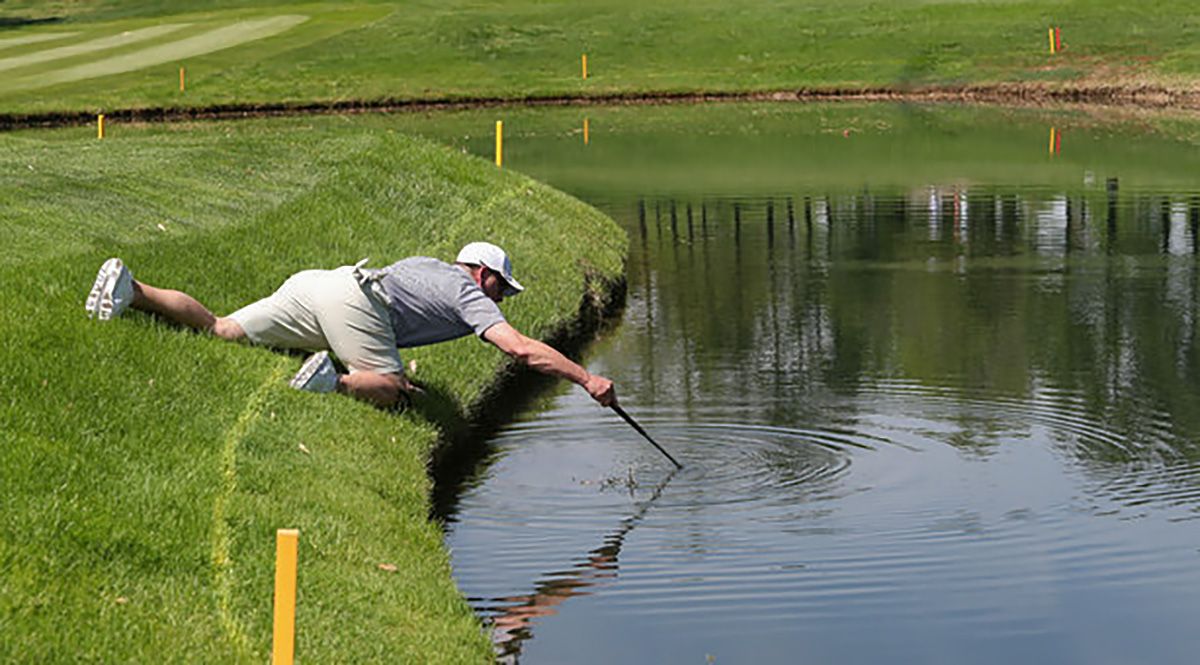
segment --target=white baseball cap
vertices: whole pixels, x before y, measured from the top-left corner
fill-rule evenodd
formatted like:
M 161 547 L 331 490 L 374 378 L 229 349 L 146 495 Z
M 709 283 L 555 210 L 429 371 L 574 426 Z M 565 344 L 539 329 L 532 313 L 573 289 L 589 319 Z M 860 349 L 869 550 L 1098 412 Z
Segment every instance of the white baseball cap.
M 512 277 L 512 264 L 508 256 L 499 246 L 486 242 L 471 242 L 464 246 L 460 251 L 456 259 L 456 263 L 472 264 L 485 266 L 500 275 L 507 285 L 504 296 L 512 296 L 524 290 L 523 286 Z

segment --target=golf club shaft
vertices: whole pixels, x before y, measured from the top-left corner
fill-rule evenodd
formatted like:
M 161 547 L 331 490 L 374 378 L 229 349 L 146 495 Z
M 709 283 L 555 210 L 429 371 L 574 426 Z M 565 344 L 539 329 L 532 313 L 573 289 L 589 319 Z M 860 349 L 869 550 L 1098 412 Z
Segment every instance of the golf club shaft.
M 629 415 L 618 405 L 614 403 L 610 407 L 632 427 L 656 448 L 669 460 L 674 464 L 677 469 L 681 469 L 684 467 L 677 461 L 662 447 Z

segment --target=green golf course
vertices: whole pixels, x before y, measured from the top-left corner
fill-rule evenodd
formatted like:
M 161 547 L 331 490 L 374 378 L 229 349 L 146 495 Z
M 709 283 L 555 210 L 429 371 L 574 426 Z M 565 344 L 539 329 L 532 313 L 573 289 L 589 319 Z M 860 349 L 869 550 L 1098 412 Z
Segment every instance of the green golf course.
M 16 1 L 0 4 L 0 72 L 0 113 L 11 115 L 150 108 L 202 108 L 206 106 L 473 99 L 511 99 L 711 92 L 910 90 L 971 85 L 1078 87 L 1098 90 L 1159 88 L 1189 92 L 1200 69 L 1199 24 L 1191 4 L 1176 0 L 1131 4 L 1114 0 L 1050 2 L 809 1 L 732 4 L 711 1 L 644 3 L 614 0 L 599 3 L 489 2 L 371 2 L 292 4 L 248 0 L 213 3 Z M 1049 31 L 1060 29 L 1057 53 L 1050 54 Z M 582 79 L 581 55 L 588 54 L 588 79 Z M 178 68 L 186 68 L 186 90 L 180 91 Z
M 3 231 L 11 249 L 0 264 L 3 286 L 0 463 L 0 624 L 0 659 L 6 662 L 135 661 L 261 662 L 270 651 L 275 529 L 300 529 L 298 653 L 310 661 L 478 662 L 487 659 L 488 641 L 452 583 L 438 525 L 428 520 L 430 481 L 425 471 L 434 444 L 459 434 L 503 381 L 506 356 L 471 338 L 403 353 L 430 392 L 415 408 L 397 416 L 348 399 L 297 392 L 286 385 L 302 358 L 188 333 L 136 312 L 106 324 L 87 319 L 81 303 L 98 265 L 110 255 L 122 255 L 138 277 L 191 292 L 222 313 L 269 293 L 291 273 L 309 266 L 339 266 L 369 255 L 377 265 L 416 253 L 451 259 L 461 244 L 484 236 L 507 247 L 529 292 L 504 307 L 514 326 L 542 338 L 572 326 L 586 293 L 602 303 L 622 269 L 625 235 L 597 211 L 529 179 L 423 141 L 330 118 L 313 120 L 129 128 L 101 143 L 83 129 L 0 135 L 0 162 L 10 175 L 0 187 Z
M 302 358 L 192 334 L 137 312 L 105 324 L 87 319 L 82 302 L 102 260 L 120 255 L 140 280 L 189 292 L 224 314 L 269 293 L 298 269 L 342 266 L 370 256 L 374 267 L 417 253 L 449 260 L 463 243 L 484 238 L 507 249 L 528 292 L 503 306 L 516 328 L 541 339 L 561 339 L 619 294 L 628 247 L 625 231 L 598 210 L 520 173 L 464 153 L 491 140 L 492 117 L 481 111 L 446 119 L 444 145 L 403 133 L 419 122 L 364 122 L 345 116 L 108 125 L 104 141 L 82 119 L 141 110 L 204 110 L 463 101 L 518 104 L 530 100 L 812 91 L 930 91 L 976 85 L 1034 89 L 1194 91 L 1200 70 L 1200 20 L 1191 3 L 839 1 L 739 4 L 716 2 L 368 2 L 288 4 L 270 1 L 9 0 L 0 4 L 0 126 L 60 125 L 0 132 L 0 228 L 8 246 L 0 266 L 0 573 L 0 662 L 263 662 L 271 652 L 275 530 L 300 529 L 297 654 L 307 662 L 487 662 L 493 655 L 488 636 L 454 584 L 440 526 L 429 519 L 433 451 L 465 439 L 520 374 L 501 352 L 472 338 L 401 353 L 429 394 L 402 414 L 287 388 Z M 761 145 L 770 172 L 790 159 Z M 1062 28 L 1061 52 L 1049 54 L 1048 29 Z M 619 164 L 606 170 L 629 183 L 640 174 Z M 727 172 L 701 173 L 704 185 L 729 182 Z M 1135 152 L 1137 163 L 1154 165 L 1155 156 Z M 862 127 L 871 132 L 872 111 L 862 111 Z M 597 116 L 620 124 L 619 110 Z M 844 149 L 822 141 L 825 155 Z

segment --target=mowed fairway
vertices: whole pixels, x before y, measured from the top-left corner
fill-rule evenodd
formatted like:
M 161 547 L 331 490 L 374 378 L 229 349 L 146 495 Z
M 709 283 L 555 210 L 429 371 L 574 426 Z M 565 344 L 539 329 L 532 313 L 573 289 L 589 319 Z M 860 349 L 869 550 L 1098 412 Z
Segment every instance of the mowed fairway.
M 222 95 L 198 95 L 205 85 L 233 73 L 240 77 L 260 71 L 260 62 L 327 42 L 342 32 L 353 30 L 387 15 L 387 8 L 326 5 L 284 5 L 267 11 L 256 9 L 175 13 L 168 17 L 127 18 L 119 20 L 69 20 L 72 30 L 65 31 L 59 22 L 51 29 L 38 28 L 0 30 L 0 112 L 130 107 L 213 103 L 246 96 L 250 89 L 287 85 L 297 77 L 296 62 L 273 74 L 274 82 L 250 76 L 233 88 L 221 83 Z M 186 68 L 191 91 L 180 90 L 179 69 Z
M 804 0 L 800 2 L 730 3 L 713 0 L 669 0 L 653 3 L 613 0 L 586 3 L 425 1 L 292 4 L 251 0 L 223 3 L 226 9 L 213 12 L 211 3 L 49 2 L 16 1 L 0 4 L 0 15 L 18 26 L 0 31 L 0 58 L 32 63 L 11 69 L 0 80 L 0 114 L 154 107 L 200 107 L 217 104 L 262 104 L 564 95 L 651 94 L 667 92 L 885 88 L 897 90 L 982 83 L 1191 88 L 1200 72 L 1200 25 L 1193 3 L 1181 0 L 1130 3 L 1117 0 L 1009 1 L 928 1 Z M 89 44 L 156 26 L 184 24 L 188 27 L 139 43 L 42 61 L 40 53 Z M 250 27 L 211 51 L 190 47 L 239 23 Z M 1050 55 L 1047 30 L 1061 27 L 1063 51 Z M 188 67 L 187 91 L 178 90 L 178 67 Z M 581 55 L 589 54 L 589 79 L 582 79 Z M 22 20 L 62 18 L 52 23 L 19 25 Z M 288 16 L 308 19 L 288 27 Z M 46 34 L 73 34 L 39 42 Z
M 104 324 L 86 318 L 81 304 L 99 263 L 112 254 L 124 257 L 140 279 L 189 291 L 223 313 L 268 293 L 294 270 L 374 258 L 377 265 L 412 253 L 448 257 L 464 242 L 485 237 L 507 246 L 529 291 L 504 307 L 516 325 L 542 336 L 572 320 L 586 287 L 585 272 L 612 279 L 621 273 L 625 237 L 611 221 L 577 201 L 494 165 L 364 122 L 324 119 L 120 128 L 102 143 L 87 129 L 0 135 L 0 166 L 8 175 L 0 185 L 0 224 L 8 249 L 0 259 L 0 396 L 0 662 L 265 662 L 270 650 L 274 531 L 287 526 L 301 530 L 297 653 L 308 662 L 484 662 L 490 644 L 451 580 L 439 528 L 428 520 L 427 457 L 441 429 L 469 417 L 507 359 L 472 338 L 405 354 L 432 393 L 418 410 L 394 416 L 349 399 L 296 392 L 285 384 L 302 359 L 182 331 L 138 312 Z
M 307 20 L 305 16 L 283 15 L 266 18 L 247 20 L 208 29 L 198 34 L 134 51 L 39 74 L 13 78 L 5 84 L 9 90 L 27 90 L 138 70 L 191 57 L 196 57 L 281 33 Z M 93 50 L 106 50 L 135 41 L 130 33 L 124 33 L 114 40 L 99 39 L 76 48 L 63 47 L 58 54 L 53 50 L 43 53 L 65 58 Z M 189 24 L 177 24 L 145 29 L 139 37 L 148 39 L 188 28 Z M 26 56 L 0 60 L 0 71 L 41 61 L 37 53 Z

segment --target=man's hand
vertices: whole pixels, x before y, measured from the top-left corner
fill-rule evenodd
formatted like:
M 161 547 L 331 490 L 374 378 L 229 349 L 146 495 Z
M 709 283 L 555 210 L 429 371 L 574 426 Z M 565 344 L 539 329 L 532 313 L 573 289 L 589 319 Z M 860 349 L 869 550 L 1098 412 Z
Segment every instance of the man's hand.
M 398 375 L 400 386 L 399 384 L 399 389 L 403 392 L 409 395 L 423 395 L 425 392 L 424 388 L 417 383 L 411 380 L 405 375 Z
M 596 400 L 602 406 L 607 407 L 617 403 L 617 399 L 613 382 L 605 377 L 598 375 L 590 374 L 588 379 L 583 386 L 592 398 Z

